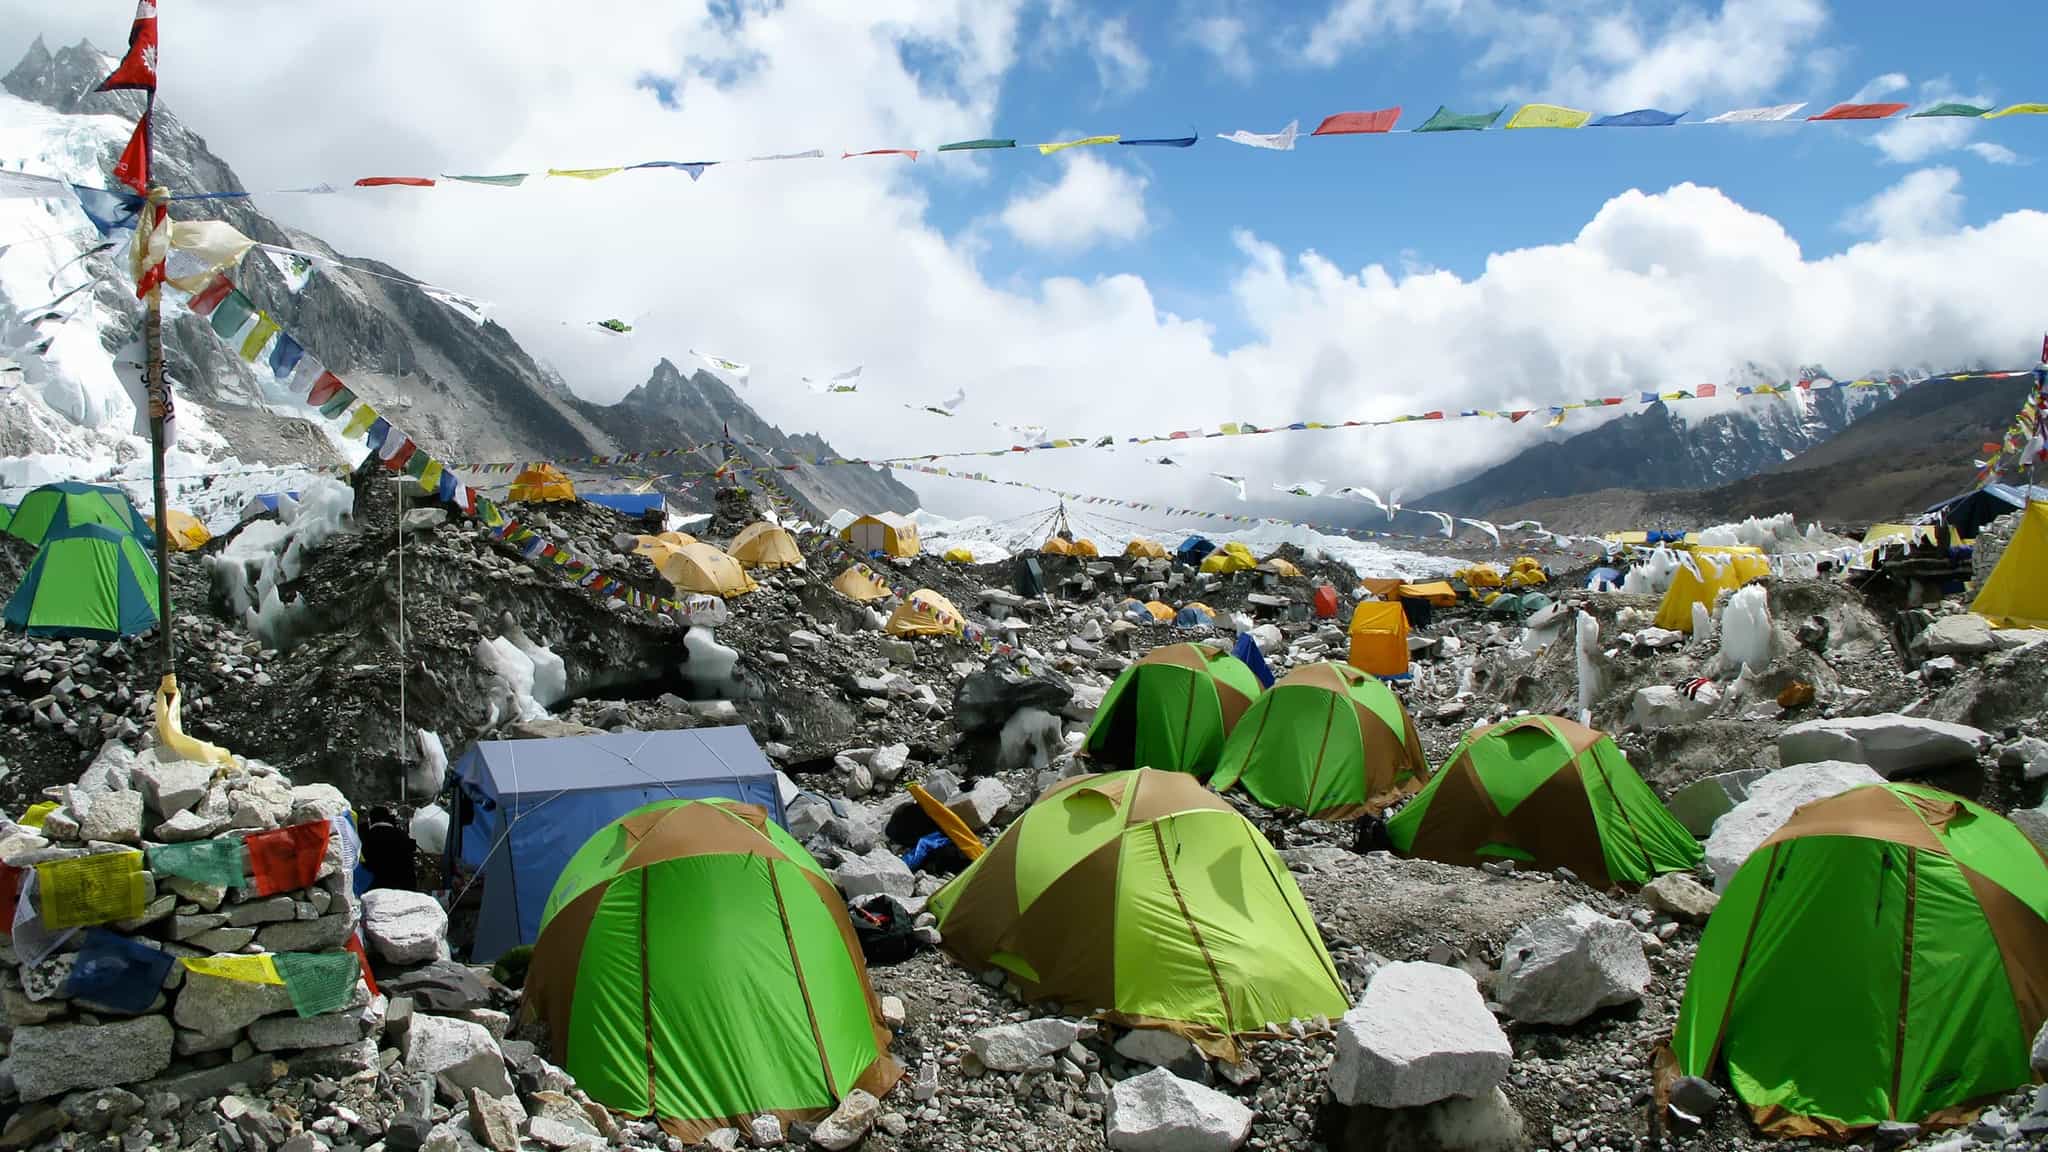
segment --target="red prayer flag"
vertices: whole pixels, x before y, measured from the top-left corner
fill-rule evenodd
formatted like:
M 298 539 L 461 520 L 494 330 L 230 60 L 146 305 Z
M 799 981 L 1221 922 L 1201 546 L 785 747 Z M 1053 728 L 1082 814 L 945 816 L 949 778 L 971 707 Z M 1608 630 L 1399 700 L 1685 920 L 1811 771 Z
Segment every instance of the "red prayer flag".
M 0 933 L 11 936 L 17 905 L 21 880 L 21 870 L 0 862 Z
M 268 896 L 303 888 L 313 885 L 326 854 L 331 830 L 330 822 L 323 819 L 310 823 L 250 834 L 245 840 L 249 856 L 249 869 L 253 887 L 257 895 Z
M 146 110 L 138 122 L 129 142 L 123 149 L 112 170 L 112 174 L 117 181 L 135 190 L 138 194 L 146 196 L 149 192 L 150 112 Z
M 188 309 L 193 313 L 202 317 L 209 316 L 217 307 L 233 290 L 231 282 L 224 276 L 217 276 L 198 292 L 193 294 L 188 303 Z
M 2048 334 L 2044 334 L 2041 361 L 2043 363 L 2048 363 Z
M 417 450 L 417 444 L 407 438 L 391 456 L 382 461 L 386 468 L 395 472 L 400 471 Z
M 1610 406 L 1617 406 L 1624 403 L 1624 398 L 1618 397 L 1607 397 L 1602 400 L 1603 405 Z
M 118 67 L 102 83 L 96 91 L 134 90 L 155 91 L 157 87 L 156 73 L 158 52 L 157 0 L 139 0 L 131 29 L 127 49 Z
M 1391 131 L 1397 122 L 1402 110 L 1399 105 L 1386 109 L 1364 112 L 1351 112 L 1335 114 L 1325 118 L 1311 135 L 1386 133 Z
M 357 930 L 351 933 L 344 944 L 345 948 L 356 955 L 360 963 L 362 976 L 370 996 L 374 999 L 380 994 L 370 966 L 361 938 L 361 929 L 359 925 Z
M 307 403 L 313 406 L 323 405 L 342 389 L 343 381 L 330 370 L 321 375 L 309 391 Z
M 1431 411 L 1423 414 L 1420 419 L 1429 420 L 1440 420 L 1444 418 L 1444 411 Z
M 1904 110 L 1909 105 L 1902 103 L 1878 103 L 1860 104 L 1847 103 L 1837 105 L 1822 113 L 1809 117 L 1809 121 L 1854 120 L 1869 120 L 1884 119 Z
M 1529 415 L 1531 410 L 1517 410 L 1509 413 L 1511 422 L 1517 422 Z
M 1717 386 L 1710 383 L 1701 385 L 1697 388 L 1695 394 L 1697 398 L 1712 398 L 1716 396 L 1717 392 Z
M 416 177 L 365 177 L 354 182 L 355 187 L 405 186 L 414 187 L 434 187 L 436 182 L 432 179 Z

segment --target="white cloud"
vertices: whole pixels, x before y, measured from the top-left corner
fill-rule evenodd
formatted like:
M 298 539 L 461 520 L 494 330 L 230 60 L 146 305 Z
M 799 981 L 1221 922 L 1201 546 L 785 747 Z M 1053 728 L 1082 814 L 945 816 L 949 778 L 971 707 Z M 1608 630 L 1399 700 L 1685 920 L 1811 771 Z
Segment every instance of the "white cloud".
M 1030 247 L 1070 254 L 1101 244 L 1127 242 L 1141 235 L 1148 224 L 1144 196 L 1148 181 L 1143 176 L 1084 151 L 1071 152 L 1056 183 L 1034 182 L 1010 201 L 1000 213 L 1001 223 L 1016 240 Z
M 1463 0 L 1335 0 L 1326 13 L 1310 31 L 1302 54 L 1307 63 L 1322 67 L 1334 65 L 1369 40 L 1388 34 L 1407 34 L 1429 19 L 1454 19 L 1465 6 Z
M 1843 222 L 1853 230 L 1872 234 L 1884 239 L 1911 239 L 1950 232 L 1956 228 L 1961 212 L 1964 198 L 1958 190 L 1961 182 L 1960 172 L 1950 167 L 1934 167 L 1917 170 L 1850 212 Z
M 1150 61 L 1131 36 L 1126 17 L 1117 17 L 1100 21 L 1089 36 L 1090 51 L 1103 89 L 1110 94 L 1124 95 L 1142 89 L 1150 77 Z
M 1247 27 L 1243 19 L 1230 15 L 1212 15 L 1196 19 L 1189 27 L 1187 37 L 1212 56 L 1217 65 L 1225 74 L 1241 81 L 1250 80 L 1256 71 L 1256 62 L 1246 41 Z
M 1968 117 L 1912 117 L 1904 113 L 1889 120 L 1868 138 L 1891 164 L 1920 164 L 1936 156 L 1968 147 L 1982 122 Z M 1994 106 L 1994 97 L 1982 92 L 1963 93 L 1957 90 L 1945 76 L 1921 83 L 1912 104 L 1922 107 L 1951 102 L 1980 107 Z M 1874 80 L 1851 98 L 1855 103 L 1887 99 L 1903 100 L 1910 85 L 1903 74 L 1889 73 Z M 1991 145 L 1991 151 L 2013 155 L 2001 146 Z M 1995 163 L 2011 161 L 1990 160 Z
M 1864 103 L 1877 102 L 1911 87 L 1909 79 L 1904 73 L 1890 72 L 1875 77 L 1851 96 L 1847 102 L 1856 103 Z
M 1996 165 L 2015 165 L 2021 163 L 2021 157 L 2009 147 L 1992 142 L 1980 141 L 1967 145 L 1967 150 L 1986 162 Z

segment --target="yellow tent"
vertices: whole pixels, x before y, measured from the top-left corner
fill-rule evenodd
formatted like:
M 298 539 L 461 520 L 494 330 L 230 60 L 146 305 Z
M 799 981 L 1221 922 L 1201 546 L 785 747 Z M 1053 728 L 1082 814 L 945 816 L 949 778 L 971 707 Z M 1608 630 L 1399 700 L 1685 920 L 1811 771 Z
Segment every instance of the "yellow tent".
M 1133 538 L 1127 545 L 1124 553 L 1125 557 L 1136 558 L 1159 559 L 1168 558 L 1169 554 L 1162 544 L 1143 538 Z
M 1284 578 L 1297 578 L 1302 576 L 1301 570 L 1291 562 L 1283 558 L 1276 556 L 1270 558 L 1263 563 L 1261 567 L 1266 570 Z
M 1367 601 L 1359 604 L 1354 612 L 1349 629 L 1350 645 L 1348 662 L 1363 671 L 1376 675 L 1399 675 L 1408 672 L 1409 658 L 1407 643 L 1408 629 L 1406 613 L 1398 602 Z
M 850 523 L 839 535 L 863 554 L 879 552 L 889 557 L 908 557 L 917 555 L 921 546 L 916 523 L 892 511 L 860 517 Z
M 1513 562 L 1507 577 L 1508 586 L 1518 588 L 1542 586 L 1548 582 L 1548 576 L 1538 561 L 1532 557 L 1519 557 Z
M 574 500 L 577 496 L 573 483 L 565 474 L 551 464 L 541 463 L 529 467 L 519 473 L 512 483 L 508 497 L 509 502 L 540 502 Z
M 712 594 L 729 597 L 755 591 L 757 586 L 733 557 L 708 543 L 696 542 L 673 549 L 666 555 L 655 559 L 656 569 L 681 592 Z
M 1176 614 L 1171 606 L 1159 601 L 1146 601 L 1143 606 L 1156 622 L 1171 622 Z
M 891 590 L 878 574 L 864 564 L 855 563 L 835 578 L 832 585 L 835 590 L 855 601 L 867 603 L 883 599 L 891 595 Z
M 688 534 L 672 530 L 653 535 L 637 535 L 634 554 L 656 558 L 685 545 L 697 542 L 695 537 Z
M 198 550 L 211 540 L 211 534 L 202 523 L 188 513 L 173 507 L 166 512 L 169 525 L 167 544 L 173 550 L 182 552 Z M 154 517 L 145 516 L 145 520 L 154 531 L 156 526 Z
M 1733 590 L 1769 574 L 1768 563 L 1757 548 L 1695 548 L 1693 566 L 1681 565 L 1673 575 L 1672 582 L 1661 603 L 1655 623 L 1660 628 L 1690 633 L 1693 627 L 1693 604 L 1703 604 L 1711 611 L 1720 592 Z
M 1258 561 L 1244 544 L 1233 541 L 1224 545 L 1201 562 L 1200 571 L 1206 573 L 1232 573 L 1257 568 Z
M 948 562 L 961 563 L 974 563 L 974 557 L 971 551 L 963 547 L 955 547 L 945 551 L 942 558 Z
M 1478 564 L 1457 571 L 1454 575 L 1465 583 L 1468 588 L 1475 589 L 1497 588 L 1503 585 L 1503 577 L 1499 570 L 1491 564 Z
M 793 537 L 785 529 L 765 521 L 759 521 L 744 528 L 732 539 L 729 550 L 731 556 L 746 568 L 777 568 L 803 565 L 803 557 Z
M 943 596 L 929 589 L 918 589 L 900 604 L 885 625 L 885 633 L 895 636 L 961 635 L 965 622 L 950 602 Z
M 1647 546 L 1649 534 L 1645 531 L 1632 531 L 1630 532 L 1611 532 L 1606 534 L 1604 538 L 1607 542 L 1628 546 Z
M 1072 555 L 1083 557 L 1098 557 L 1100 553 L 1096 545 L 1090 539 L 1083 538 L 1072 541 Z
M 1394 597 L 1405 582 L 1403 578 L 1395 577 L 1393 578 L 1364 578 L 1360 580 L 1361 587 L 1373 596 L 1383 599 Z
M 1043 554 L 1068 556 L 1076 553 L 1072 542 L 1060 536 L 1051 536 L 1040 545 L 1039 551 Z
M 1972 605 L 1972 611 L 1987 618 L 1997 628 L 2048 628 L 2048 502 L 2033 501 L 2025 508 L 2009 544 Z
M 1425 600 L 1437 607 L 1451 607 L 1457 603 L 1457 594 L 1453 586 L 1443 580 L 1421 584 L 1404 584 L 1399 587 L 1397 594 L 1400 599 L 1410 599 Z

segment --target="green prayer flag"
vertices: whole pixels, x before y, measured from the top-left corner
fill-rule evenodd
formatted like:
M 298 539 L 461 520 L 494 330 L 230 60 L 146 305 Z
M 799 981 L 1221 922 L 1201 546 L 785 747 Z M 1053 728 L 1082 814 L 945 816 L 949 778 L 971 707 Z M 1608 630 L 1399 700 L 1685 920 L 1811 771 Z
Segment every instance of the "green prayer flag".
M 322 416 L 329 419 L 337 418 L 353 404 L 357 398 L 353 392 L 344 387 L 335 392 L 320 408 Z
M 498 187 L 516 187 L 521 185 L 527 177 L 526 172 L 497 175 L 443 175 L 441 179 Z
M 153 872 L 180 876 L 194 881 L 219 887 L 242 887 L 248 884 L 243 843 L 238 837 L 154 846 L 148 849 L 149 866 Z
M 337 1011 L 346 1006 L 353 994 L 360 972 L 360 962 L 354 953 L 342 951 L 327 953 L 279 953 L 272 958 L 298 1015 L 308 1017 Z
M 950 143 L 939 146 L 936 150 L 940 152 L 963 150 L 1007 149 L 1016 147 L 1016 139 L 986 138 Z
M 210 318 L 210 325 L 215 333 L 224 339 L 229 338 L 236 334 L 255 312 L 253 302 L 237 289 L 231 289 L 216 307 Z
M 1461 114 L 1452 112 L 1441 105 L 1426 122 L 1412 131 L 1416 132 L 1477 131 L 1489 129 L 1505 110 L 1505 106 L 1488 113 Z
M 1940 117 L 1957 117 L 1980 118 L 1992 110 L 1987 107 L 1980 107 L 1958 102 L 1943 102 L 1910 114 L 1909 118 Z
M 403 472 L 417 479 L 423 476 L 432 458 L 423 451 L 415 450 L 403 466 Z

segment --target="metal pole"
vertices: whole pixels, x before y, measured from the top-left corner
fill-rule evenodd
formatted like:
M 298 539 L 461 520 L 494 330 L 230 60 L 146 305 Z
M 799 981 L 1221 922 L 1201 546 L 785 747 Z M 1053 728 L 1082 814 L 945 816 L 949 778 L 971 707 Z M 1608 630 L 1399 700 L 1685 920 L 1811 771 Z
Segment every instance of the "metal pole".
M 403 562 L 404 548 L 404 497 L 406 485 L 411 478 L 402 474 L 395 479 L 397 495 L 396 535 L 397 575 L 397 625 L 400 662 L 398 688 L 399 716 L 398 742 L 401 765 L 409 762 L 405 716 L 406 708 L 407 649 L 405 635 Z M 402 798 L 405 786 L 403 769 L 401 775 Z
M 160 648 L 163 676 L 175 676 L 176 658 L 168 551 L 167 491 L 165 474 L 166 428 L 169 410 L 162 342 L 161 286 L 151 289 L 146 303 L 145 324 L 146 365 L 145 376 L 151 446 L 153 499 L 156 531 L 155 552 L 158 586 Z M 161 188 L 152 188 L 149 198 L 157 216 L 167 211 L 168 192 Z M 148 244 L 147 236 L 139 236 L 136 243 Z

